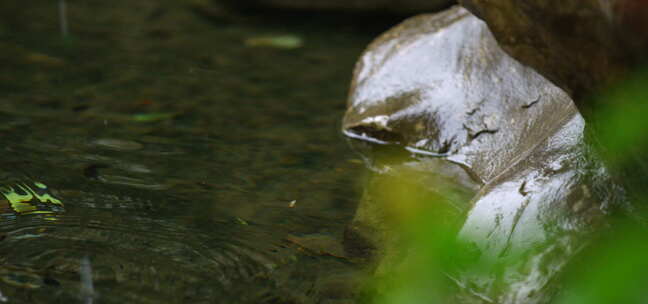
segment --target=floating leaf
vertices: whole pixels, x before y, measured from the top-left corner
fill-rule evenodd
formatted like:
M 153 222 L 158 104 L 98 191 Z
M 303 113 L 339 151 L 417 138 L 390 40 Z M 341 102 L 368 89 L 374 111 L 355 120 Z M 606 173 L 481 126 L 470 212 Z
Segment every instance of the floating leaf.
M 300 47 L 304 44 L 300 37 L 293 35 L 281 35 L 279 36 L 273 36 L 255 37 L 249 38 L 245 40 L 245 45 L 252 47 L 269 47 L 283 49 L 295 49 Z
M 155 113 L 146 113 L 136 114 L 132 116 L 132 119 L 137 122 L 155 122 L 165 120 L 172 118 L 175 114 L 171 113 L 157 112 L 153 112 Z

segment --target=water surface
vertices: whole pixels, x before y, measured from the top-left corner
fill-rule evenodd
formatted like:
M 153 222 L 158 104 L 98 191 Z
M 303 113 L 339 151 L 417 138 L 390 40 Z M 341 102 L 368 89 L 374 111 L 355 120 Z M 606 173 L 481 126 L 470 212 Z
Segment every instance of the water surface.
M 17 189 L 15 185 L 47 185 L 49 194 L 64 203 L 61 209 L 48 202 L 31 202 L 39 212 L 19 212 L 4 199 L 0 224 L 0 300 L 17 303 L 310 303 L 345 300 L 344 286 L 349 274 L 357 268 L 351 261 L 325 251 L 314 252 L 295 243 L 293 238 L 314 235 L 337 240 L 355 211 L 361 166 L 338 132 L 353 64 L 365 45 L 388 25 L 368 26 L 328 16 L 283 12 L 279 17 L 245 13 L 207 17 L 185 1 L 68 1 L 68 36 L 62 36 L 57 2 L 40 0 L 27 3 L 4 0 L 0 5 L 0 133 L 1 184 Z M 291 49 L 245 44 L 245 40 L 287 34 L 301 39 L 301 47 Z

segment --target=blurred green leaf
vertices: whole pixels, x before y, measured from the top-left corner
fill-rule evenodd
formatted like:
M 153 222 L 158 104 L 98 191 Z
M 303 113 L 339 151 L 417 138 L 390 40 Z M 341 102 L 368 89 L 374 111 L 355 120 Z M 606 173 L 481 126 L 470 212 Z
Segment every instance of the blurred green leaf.
M 596 104 L 601 104 L 602 108 L 596 110 L 592 122 L 596 124 L 596 137 L 600 140 L 601 146 L 605 148 L 606 158 L 614 165 L 631 160 L 631 154 L 639 150 L 645 150 L 648 146 L 648 107 L 648 71 L 643 70 L 627 80 L 598 97 Z
M 150 122 L 154 122 L 171 119 L 176 114 L 172 113 L 155 112 L 153 113 L 148 113 L 136 114 L 132 116 L 132 119 L 137 122 L 144 122 L 142 123 Z
M 299 48 L 303 45 L 303 41 L 300 37 L 293 35 L 280 35 L 278 36 L 252 37 L 245 40 L 245 45 L 252 47 L 269 47 L 283 49 L 294 49 Z
M 596 246 L 591 246 L 588 250 L 567 275 L 564 283 L 568 290 L 561 295 L 556 303 L 561 304 L 571 304 L 648 303 L 647 289 L 648 285 L 648 235 L 645 227 L 639 227 L 628 222 L 622 222 L 600 242 Z

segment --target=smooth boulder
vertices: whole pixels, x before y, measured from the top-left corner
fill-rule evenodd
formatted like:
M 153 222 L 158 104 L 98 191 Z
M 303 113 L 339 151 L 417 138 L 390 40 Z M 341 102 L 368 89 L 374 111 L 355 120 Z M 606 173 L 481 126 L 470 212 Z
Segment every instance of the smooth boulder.
M 348 248 L 371 248 L 381 269 L 386 258 L 404 250 L 399 247 L 389 206 L 399 204 L 397 196 L 385 198 L 385 192 L 376 191 L 405 176 L 414 176 L 415 192 L 430 193 L 429 197 L 441 197 L 451 207 L 437 206 L 457 221 L 457 239 L 474 250 L 481 269 L 461 268 L 449 274 L 460 291 L 456 301 L 463 303 L 547 303 L 560 288 L 559 281 L 561 273 L 607 222 L 610 212 L 625 200 L 619 187 L 613 183 L 595 153 L 588 147 L 584 134 L 585 122 L 567 93 L 531 68 L 520 63 L 502 50 L 484 22 L 463 8 L 455 7 L 442 13 L 411 18 L 376 39 L 360 58 L 355 69 L 342 129 L 360 150 L 373 174 L 347 234 Z M 401 158 L 382 157 L 379 150 L 400 150 Z
M 596 107 L 592 105 L 592 100 L 586 98 L 611 84 L 624 78 L 628 72 L 636 67 L 638 62 L 645 60 L 648 49 L 648 3 L 640 0 L 560 0 L 538 0 L 528 1 L 506 0 L 460 0 L 461 4 L 486 22 L 504 50 L 521 62 L 532 67 L 571 93 L 578 105 L 579 109 L 587 115 Z

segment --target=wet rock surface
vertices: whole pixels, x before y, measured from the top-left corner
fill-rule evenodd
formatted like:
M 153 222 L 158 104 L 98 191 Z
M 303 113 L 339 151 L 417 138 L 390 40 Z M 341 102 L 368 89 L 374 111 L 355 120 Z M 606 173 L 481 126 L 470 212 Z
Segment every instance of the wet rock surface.
M 562 1 L 546 0 L 526 1 L 504 0 L 491 1 L 475 0 L 464 0 L 460 3 L 476 15 L 486 21 L 502 48 L 519 61 L 532 67 L 574 95 L 581 110 L 589 109 L 590 105 L 580 98 L 599 90 L 604 86 L 618 80 L 630 69 L 635 68 L 635 64 L 640 57 L 645 58 L 648 34 L 647 28 L 648 6 L 641 1 L 627 0 L 581 1 Z
M 639 108 L 646 99 L 638 97 L 616 99 L 604 97 L 606 93 L 632 80 L 637 72 L 645 68 L 648 57 L 648 2 L 632 0 L 576 1 L 536 0 L 532 1 L 498 0 L 494 1 L 472 0 L 461 0 L 461 4 L 487 23 L 502 48 L 510 55 L 520 62 L 533 68 L 569 93 L 588 123 L 586 133 L 593 138 L 592 143 L 608 164 L 612 175 L 623 184 L 636 208 L 645 209 L 642 200 L 648 161 L 642 149 L 636 148 L 625 157 L 630 162 L 619 166 L 615 156 L 609 155 L 609 151 L 618 149 L 613 142 L 599 138 L 608 129 L 617 127 L 606 125 L 608 113 L 620 108 Z
M 353 222 L 348 230 L 349 243 L 363 239 L 376 245 L 378 260 L 402 249 L 394 239 L 392 213 L 386 205 L 398 205 L 398 197 L 385 197 L 375 190 L 416 171 L 409 182 L 418 184 L 413 192 L 443 198 L 448 221 L 456 221 L 458 239 L 474 251 L 475 257 L 486 270 L 478 272 L 460 268 L 450 275 L 461 290 L 460 303 L 545 303 L 555 294 L 560 273 L 606 222 L 611 211 L 622 199 L 620 190 L 610 179 L 606 170 L 585 141 L 584 133 L 585 122 L 567 93 L 532 69 L 513 59 L 501 49 L 485 23 L 462 8 L 456 7 L 442 13 L 411 18 L 381 36 L 370 45 L 357 64 L 342 129 L 356 143 L 373 173 Z M 401 157 L 381 157 L 378 151 L 387 149 L 400 150 Z
M 462 9 L 456 8 L 433 17 L 425 16 L 412 18 L 377 39 L 359 61 L 356 69 L 347 111 L 343 123 L 344 132 L 349 136 L 369 139 L 383 143 L 401 144 L 413 151 L 420 150 L 434 156 L 443 156 L 470 169 L 471 173 L 485 184 L 538 144 L 537 139 L 549 136 L 577 114 L 568 95 L 534 71 L 512 59 L 502 52 L 485 25 Z

